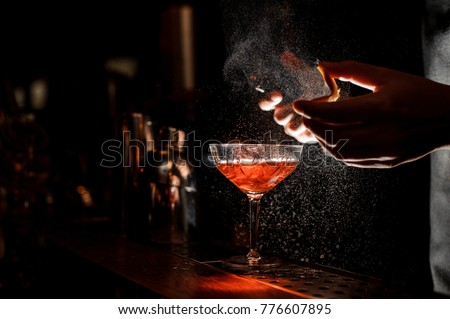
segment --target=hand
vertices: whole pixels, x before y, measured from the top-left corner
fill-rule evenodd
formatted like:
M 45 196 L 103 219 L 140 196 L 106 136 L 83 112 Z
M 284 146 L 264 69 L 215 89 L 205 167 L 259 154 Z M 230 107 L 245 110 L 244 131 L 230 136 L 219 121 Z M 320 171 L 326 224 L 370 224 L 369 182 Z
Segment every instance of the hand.
M 302 100 L 329 101 L 336 101 L 339 97 L 339 90 L 334 79 L 327 74 L 320 65 L 316 70 L 308 66 L 299 58 L 289 51 L 285 51 L 280 56 L 281 63 L 286 70 L 298 73 L 298 78 L 309 79 L 309 81 L 302 81 L 302 85 L 305 89 L 302 96 L 297 97 Z M 297 114 L 293 108 L 293 103 L 281 103 L 283 98 L 282 93 L 274 91 L 268 94 L 265 99 L 262 99 L 259 103 L 260 108 L 265 111 L 269 111 L 274 110 L 274 120 L 280 125 L 284 127 L 286 134 L 292 136 L 302 143 L 316 142 L 314 135 L 302 124 L 302 117 Z M 323 87 L 329 91 L 327 95 L 314 98 L 321 90 L 316 81 L 320 78 L 319 73 L 324 81 Z
M 296 101 L 293 110 L 303 117 L 303 130 L 312 132 L 322 146 L 336 158 L 351 166 L 364 167 L 392 167 L 418 159 L 437 149 L 450 146 L 450 87 L 421 77 L 384 68 L 352 61 L 343 62 L 324 62 L 320 64 L 331 77 L 363 87 L 374 92 L 330 103 L 313 101 Z M 267 102 L 261 106 L 269 107 Z
M 274 111 L 273 117 L 276 122 L 284 127 L 286 134 L 293 137 L 302 143 L 316 142 L 316 138 L 314 136 L 305 126 L 302 121 L 302 117 L 294 111 L 293 107 L 293 103 L 281 103 L 283 98 L 280 92 L 272 92 L 267 95 L 267 97 L 259 102 L 260 108 L 265 111 Z

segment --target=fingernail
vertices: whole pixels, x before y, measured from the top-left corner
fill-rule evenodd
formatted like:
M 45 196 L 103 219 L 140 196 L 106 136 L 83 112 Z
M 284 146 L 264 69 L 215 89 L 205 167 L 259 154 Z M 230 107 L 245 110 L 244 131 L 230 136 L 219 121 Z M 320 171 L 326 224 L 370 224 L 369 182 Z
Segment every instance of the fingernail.
M 282 98 L 283 97 L 276 95 L 278 96 L 272 96 L 271 99 L 272 101 L 277 103 L 281 102 Z

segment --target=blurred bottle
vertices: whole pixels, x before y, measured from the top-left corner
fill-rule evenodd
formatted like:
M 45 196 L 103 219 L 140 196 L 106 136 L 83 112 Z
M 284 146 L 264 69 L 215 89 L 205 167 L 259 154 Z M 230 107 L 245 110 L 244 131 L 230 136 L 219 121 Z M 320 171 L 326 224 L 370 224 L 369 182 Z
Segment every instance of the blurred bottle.
M 188 158 L 187 144 L 185 132 L 169 126 L 160 125 L 154 122 L 147 116 L 140 113 L 132 113 L 122 116 L 122 130 L 123 160 L 120 166 L 116 168 L 116 172 L 120 174 L 120 184 L 118 190 L 118 209 L 116 222 L 120 232 L 125 234 L 128 238 L 147 243 L 152 242 L 180 244 L 194 238 L 197 224 L 197 194 L 194 168 Z
M 133 230 L 135 221 L 133 217 L 134 202 L 136 199 L 136 183 L 140 165 L 144 161 L 146 133 L 150 133 L 145 123 L 145 118 L 142 113 L 134 112 L 124 113 L 118 118 L 118 129 L 116 135 L 116 146 L 118 157 L 118 161 L 112 164 L 112 185 L 111 206 L 113 227 L 118 233 L 132 237 Z
M 150 123 L 153 131 L 153 140 L 147 143 L 147 156 L 145 165 L 139 169 L 138 182 L 138 194 L 143 200 L 143 208 L 144 217 L 148 222 L 148 229 L 150 236 L 150 240 L 159 242 L 180 244 L 194 238 L 197 224 L 197 194 L 195 172 L 188 157 L 189 153 L 185 132 L 172 127 Z
M 47 132 L 41 120 L 39 109 L 34 108 L 36 99 L 42 101 L 42 97 L 36 97 L 36 81 L 25 87 L 13 87 L 10 81 L 5 80 L 4 85 L 7 98 L 1 112 L 0 136 L 2 145 L 2 166 L 1 183 L 8 195 L 9 211 L 13 211 L 19 215 L 32 213 L 32 206 L 36 204 L 41 200 L 45 201 L 49 191 L 48 183 L 50 160 L 48 151 L 49 141 Z M 43 90 L 37 90 L 39 94 Z
M 0 98 L 0 261 L 5 261 L 3 271 L 9 274 L 5 279 L 5 292 L 9 289 L 26 289 L 30 286 L 34 268 L 38 261 L 37 256 L 43 243 L 43 232 L 48 225 L 52 210 L 52 196 L 48 183 L 49 177 L 50 157 L 48 151 L 49 139 L 38 110 L 32 108 L 33 104 L 28 102 L 32 100 L 35 95 L 30 87 L 14 85 L 9 78 L 1 79 Z M 0 286 L 4 285 L 0 275 Z M 31 98 L 26 99 L 25 95 Z

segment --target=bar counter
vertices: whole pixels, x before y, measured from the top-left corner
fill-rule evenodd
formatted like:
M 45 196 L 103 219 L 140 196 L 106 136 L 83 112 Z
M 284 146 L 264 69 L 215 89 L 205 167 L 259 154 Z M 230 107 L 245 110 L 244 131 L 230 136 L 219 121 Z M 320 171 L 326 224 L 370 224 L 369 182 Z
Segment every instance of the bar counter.
M 126 298 L 130 297 L 171 298 L 259 298 L 263 299 L 274 298 L 416 298 L 416 295 L 397 285 L 375 278 L 313 263 L 301 263 L 284 261 L 280 267 L 261 269 L 232 269 L 224 266 L 213 252 L 225 252 L 222 247 L 216 247 L 212 244 L 160 245 L 143 244 L 107 231 L 88 229 L 71 230 L 50 232 L 46 239 L 54 254 L 59 251 L 60 267 L 74 269 L 80 273 L 78 278 L 84 277 L 87 272 L 93 278 L 109 274 L 104 281 L 109 284 L 113 281 L 120 282 L 119 288 L 115 287 L 116 294 L 105 297 Z M 82 287 L 88 291 L 96 285 L 94 278 Z M 133 294 L 116 293 L 125 287 L 132 287 Z M 81 261 L 86 265 L 80 268 L 75 265 Z M 84 268 L 84 275 L 79 269 Z

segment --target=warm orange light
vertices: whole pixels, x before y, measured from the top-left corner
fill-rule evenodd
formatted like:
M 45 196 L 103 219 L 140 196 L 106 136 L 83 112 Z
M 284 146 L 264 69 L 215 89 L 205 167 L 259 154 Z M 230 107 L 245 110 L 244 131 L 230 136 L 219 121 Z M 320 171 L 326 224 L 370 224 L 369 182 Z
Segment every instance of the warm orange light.
M 206 289 L 209 291 L 215 291 L 221 295 L 226 294 L 234 295 L 239 294 L 245 295 L 249 298 L 256 297 L 263 295 L 269 296 L 274 292 L 274 288 L 283 291 L 299 298 L 309 298 L 311 297 L 302 293 L 283 288 L 282 286 L 278 286 L 263 282 L 237 276 L 216 276 L 209 276 L 207 280 L 201 282 L 201 288 Z
M 212 276 L 214 277 L 209 277 L 207 281 L 202 281 L 201 286 L 206 289 L 211 290 L 234 293 L 239 291 L 242 292 L 247 292 L 268 291 L 272 289 L 271 287 L 260 284 L 256 282 L 250 281 L 244 285 L 239 279 L 239 281 L 232 277 L 227 277 L 223 278 L 222 276 L 216 277 L 218 276 Z

